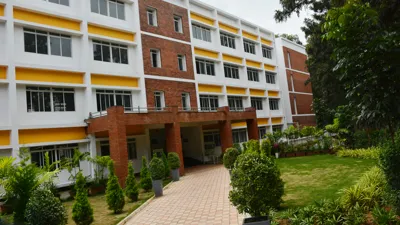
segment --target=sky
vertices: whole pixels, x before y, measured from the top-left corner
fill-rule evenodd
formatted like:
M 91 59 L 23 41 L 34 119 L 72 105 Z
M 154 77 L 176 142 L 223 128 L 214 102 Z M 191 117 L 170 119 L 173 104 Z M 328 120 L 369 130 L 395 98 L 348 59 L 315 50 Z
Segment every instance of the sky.
M 297 34 L 304 45 L 306 42 L 305 36 L 301 29 L 303 25 L 304 18 L 311 16 L 311 12 L 306 11 L 302 11 L 299 18 L 296 14 L 291 15 L 293 16 L 285 22 L 280 23 L 276 23 L 274 19 L 275 10 L 281 9 L 282 8 L 278 0 L 199 0 L 205 3 L 213 6 L 229 13 L 235 15 L 255 24 L 265 28 L 277 34 L 284 33 L 293 34 Z

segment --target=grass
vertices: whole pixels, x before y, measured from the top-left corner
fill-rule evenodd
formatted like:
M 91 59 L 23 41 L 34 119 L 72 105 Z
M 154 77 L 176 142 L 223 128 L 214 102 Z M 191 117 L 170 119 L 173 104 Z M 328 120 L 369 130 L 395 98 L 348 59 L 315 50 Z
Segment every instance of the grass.
M 304 206 L 310 204 L 317 200 L 326 199 L 334 199 L 338 197 L 341 190 L 354 184 L 360 177 L 363 173 L 376 164 L 376 160 L 346 158 L 342 158 L 331 155 L 320 155 L 316 156 L 277 159 L 277 163 L 281 171 L 282 177 L 285 183 L 285 194 L 283 208 L 290 208 Z

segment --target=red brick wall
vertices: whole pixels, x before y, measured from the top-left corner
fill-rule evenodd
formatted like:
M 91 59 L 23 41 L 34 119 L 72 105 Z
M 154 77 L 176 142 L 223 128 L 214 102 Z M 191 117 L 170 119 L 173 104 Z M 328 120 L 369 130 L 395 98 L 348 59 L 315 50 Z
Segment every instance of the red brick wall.
M 154 37 L 142 34 L 143 57 L 144 69 L 145 74 L 162 76 L 179 78 L 190 79 L 194 79 L 193 63 L 192 58 L 192 53 L 191 46 L 189 45 Z M 152 68 L 151 62 L 150 49 L 156 49 L 160 50 L 161 60 L 161 68 Z M 186 71 L 180 71 L 178 67 L 178 55 L 186 55 Z
M 156 0 L 139 0 L 139 9 L 141 29 L 143 31 L 149 32 L 173 38 L 185 41 L 190 42 L 190 36 L 188 14 L 187 9 L 168 3 L 164 1 Z M 157 13 L 157 27 L 152 26 L 148 24 L 147 13 L 148 8 L 156 9 Z M 183 33 L 175 32 L 174 27 L 174 15 L 182 17 L 182 23 Z
M 301 126 L 316 126 L 316 120 L 315 116 L 293 116 L 293 123 L 297 123 Z
M 166 106 L 175 106 L 182 107 L 182 103 L 181 94 L 185 92 L 190 94 L 190 101 L 191 107 L 197 108 L 197 99 L 195 85 L 194 83 L 178 82 L 174 81 L 170 81 L 150 79 L 145 79 L 146 89 L 147 103 L 149 108 L 153 107 L 155 106 L 154 99 L 154 91 L 163 91 L 164 93 L 165 102 Z
M 287 75 L 288 81 L 289 91 L 293 91 L 292 89 L 291 74 L 293 75 L 293 79 L 294 89 L 295 92 L 299 92 L 312 93 L 312 87 L 311 83 L 308 83 L 306 86 L 305 83 L 309 78 L 311 76 L 304 74 L 300 73 L 289 70 L 287 70 Z
M 290 93 L 290 99 L 292 107 L 292 114 L 295 114 L 294 107 L 294 96 L 296 96 L 296 100 L 297 112 L 299 114 L 313 114 L 312 107 L 313 96 L 311 95 L 300 94 L 296 94 Z
M 306 72 L 308 72 L 306 64 L 307 56 L 308 55 L 305 55 L 292 49 L 290 49 L 284 46 L 283 49 L 284 56 L 285 60 L 285 64 L 287 68 L 289 68 L 288 57 L 288 52 L 290 53 L 290 57 L 291 67 L 292 69 L 301 71 Z

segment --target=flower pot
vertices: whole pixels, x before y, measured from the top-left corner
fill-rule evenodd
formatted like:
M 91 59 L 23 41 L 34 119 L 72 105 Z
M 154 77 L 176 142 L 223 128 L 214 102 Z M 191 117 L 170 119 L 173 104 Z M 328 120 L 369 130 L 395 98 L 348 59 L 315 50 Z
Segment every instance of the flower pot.
M 247 218 L 243 220 L 243 225 L 270 225 L 270 221 L 268 217 L 269 216 L 262 216 L 260 217 L 255 217 Z
M 99 193 L 104 193 L 105 191 L 105 186 L 103 185 L 94 185 L 90 187 L 89 190 L 89 195 L 93 196 L 94 195 L 101 194 Z
M 172 181 L 173 179 L 174 183 L 175 181 L 179 181 L 180 177 L 179 172 L 179 168 L 177 169 L 171 170 Z
M 156 197 L 159 197 L 163 195 L 163 184 L 162 180 L 152 180 L 152 184 L 153 190 L 155 194 Z
M 278 160 L 279 156 L 279 152 L 276 152 L 275 155 L 275 156 Z

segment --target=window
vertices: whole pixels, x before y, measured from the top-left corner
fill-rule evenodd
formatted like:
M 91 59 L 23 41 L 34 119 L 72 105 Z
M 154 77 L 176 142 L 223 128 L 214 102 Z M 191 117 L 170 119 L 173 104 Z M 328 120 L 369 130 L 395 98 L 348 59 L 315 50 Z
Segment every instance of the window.
M 247 69 L 248 79 L 250 81 L 254 81 L 259 82 L 259 74 L 258 70 L 250 69 L 249 68 Z
M 244 49 L 246 53 L 255 54 L 256 54 L 255 47 L 255 43 L 248 41 L 244 40 Z
M 236 49 L 235 42 L 235 37 L 224 33 L 221 33 L 220 36 L 221 41 L 221 45 L 227 47 L 234 49 Z
M 218 96 L 204 95 L 200 95 L 200 106 L 202 111 L 216 111 L 218 108 L 219 107 Z
M 247 130 L 245 129 L 234 129 L 236 130 L 232 130 L 233 143 L 240 143 L 247 142 L 248 138 L 247 137 Z
M 61 88 L 39 87 L 35 87 L 27 86 L 26 89 L 27 111 L 30 112 L 56 112 L 75 111 L 74 93 L 74 89 L 66 88 Z
M 115 18 L 122 20 L 125 20 L 125 7 L 123 2 L 114 0 L 91 0 L 91 12 Z
M 242 111 L 243 109 L 243 104 L 242 97 L 238 96 L 228 96 L 228 104 L 231 111 Z
M 103 90 L 96 90 L 97 105 L 97 109 L 99 112 L 108 110 L 106 109 L 113 106 L 124 106 L 125 110 L 127 111 L 131 111 L 133 110 L 132 103 L 132 95 L 131 91 Z
M 110 145 L 108 140 L 104 141 L 100 141 L 100 146 L 101 156 L 109 156 L 110 154 Z
M 178 69 L 181 71 L 186 71 L 186 57 L 183 55 L 178 55 Z
M 259 139 L 261 140 L 265 138 L 267 132 L 266 131 L 266 127 L 261 127 L 257 128 L 259 129 Z
M 279 99 L 269 99 L 270 110 L 279 110 Z
M 93 48 L 94 60 L 99 61 L 116 63 L 123 64 L 128 64 L 128 47 L 125 45 L 116 44 L 107 42 L 93 40 Z
M 208 28 L 193 24 L 192 23 L 193 34 L 194 38 L 209 42 L 211 42 L 211 30 Z
M 127 141 L 128 158 L 130 160 L 132 160 L 137 159 L 137 155 L 136 140 L 135 138 L 128 138 Z
M 220 135 L 218 131 L 208 131 L 203 133 L 204 143 L 214 143 L 216 147 L 221 146 L 221 144 Z
M 257 110 L 263 110 L 263 100 L 262 98 L 252 97 L 251 98 L 251 107 L 256 109 Z
M 49 2 L 58 4 L 66 6 L 69 6 L 69 0 L 46 0 Z
M 283 126 L 281 125 L 274 125 L 276 126 L 272 126 L 273 133 L 279 132 L 283 132 L 282 131 Z
M 182 96 L 182 106 L 183 110 L 188 111 L 186 110 L 190 110 L 190 97 L 189 93 L 182 93 L 181 98 Z
M 276 82 L 275 79 L 276 75 L 275 73 L 267 72 L 265 72 L 266 79 L 266 83 L 273 84 L 277 83 Z
M 175 32 L 182 33 L 183 33 L 182 22 L 182 17 L 180 16 L 176 16 L 175 14 L 174 19 L 174 28 Z
M 156 49 L 151 49 L 150 52 L 151 59 L 151 63 L 152 67 L 157 68 L 161 68 L 161 61 L 160 50 Z
M 199 74 L 210 75 L 215 76 L 215 71 L 214 62 L 205 60 L 197 59 L 196 60 L 196 68 L 197 74 Z
M 49 158 L 49 163 L 51 164 L 55 162 L 60 161 L 67 158 L 72 158 L 74 154 L 74 150 L 79 148 L 77 144 L 66 144 L 64 145 L 56 145 L 48 146 L 32 147 L 30 148 L 31 156 L 31 163 L 35 163 L 37 166 L 42 167 L 46 164 L 45 159 L 45 153 L 48 152 Z M 60 163 L 56 163 L 56 168 L 60 168 Z
M 264 58 L 272 59 L 272 49 L 263 46 L 262 49 L 262 53 Z
M 32 29 L 24 28 L 24 42 L 25 52 L 28 52 L 42 54 L 49 54 L 59 56 L 68 57 L 72 57 L 72 51 L 71 36 L 54 33 L 50 33 L 43 31 L 36 30 Z
M 238 79 L 239 79 L 239 67 L 234 65 L 228 64 L 224 64 L 224 69 L 225 77 L 229 78 Z
M 160 91 L 156 91 L 155 93 L 154 91 L 154 96 L 155 110 L 160 111 L 162 111 L 165 106 L 164 95 L 164 93 Z
M 147 16 L 148 24 L 152 26 L 157 26 L 157 11 L 154 9 L 147 9 Z

